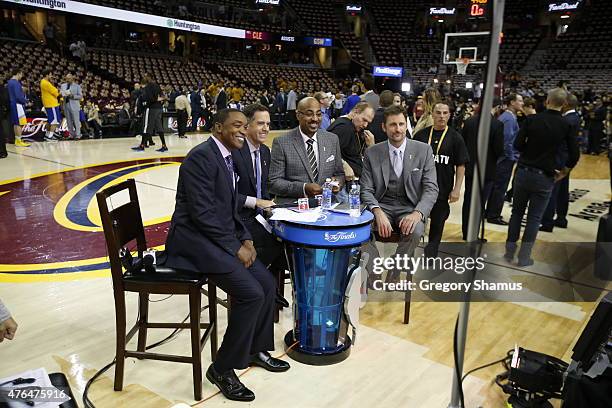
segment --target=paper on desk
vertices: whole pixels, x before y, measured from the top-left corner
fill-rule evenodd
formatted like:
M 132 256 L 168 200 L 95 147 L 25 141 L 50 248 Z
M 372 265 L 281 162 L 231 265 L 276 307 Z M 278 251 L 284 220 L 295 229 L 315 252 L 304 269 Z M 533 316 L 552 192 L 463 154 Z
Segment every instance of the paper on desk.
M 273 214 L 270 219 L 274 221 L 281 221 L 304 222 L 316 222 L 320 215 L 320 211 L 316 210 L 311 210 L 307 211 L 297 212 L 284 208 L 278 208 L 273 210 Z
M 12 388 L 35 387 L 49 388 L 54 387 L 45 368 L 38 368 L 40 369 L 31 370 L 0 379 L 0 384 L 19 378 L 35 378 L 35 383 L 17 385 L 7 384 L 2 386 L 2 388 Z M 36 402 L 34 406 L 37 408 L 57 408 L 61 405 L 56 402 Z M 28 405 L 22 402 L 16 401 L 10 403 L 10 407 L 28 407 Z M 66 401 L 70 399 L 67 395 L 66 397 Z

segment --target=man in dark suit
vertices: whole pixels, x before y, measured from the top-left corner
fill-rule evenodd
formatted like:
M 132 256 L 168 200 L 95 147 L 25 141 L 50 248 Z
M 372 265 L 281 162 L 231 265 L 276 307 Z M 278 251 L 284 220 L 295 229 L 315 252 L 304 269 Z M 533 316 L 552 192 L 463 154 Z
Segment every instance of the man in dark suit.
M 229 400 L 252 401 L 256 396 L 241 383 L 233 369 L 244 369 L 251 365 L 258 365 L 270 371 L 285 371 L 290 368 L 286 362 L 271 357 L 268 351 L 274 349 L 273 330 L 273 313 L 276 285 L 272 276 L 257 256 L 250 234 L 240 219 L 237 210 L 236 178 L 231 151 L 243 147 L 247 122 L 245 115 L 236 110 L 226 109 L 218 112 L 214 121 L 213 136 L 190 151 L 180 167 L 175 208 L 166 244 L 167 256 L 166 265 L 173 268 L 201 272 L 229 295 L 233 301 L 227 329 L 215 361 L 208 369 L 206 375 L 207 379 L 217 386 Z
M 190 132 L 194 132 L 198 130 L 198 122 L 202 114 L 202 99 L 200 91 L 198 87 L 194 87 L 192 92 L 190 95 L 191 114 L 192 120 L 191 125 L 189 129 Z
M 228 102 L 227 98 L 227 94 L 224 87 L 222 85 L 221 87 L 218 94 L 216 98 L 216 103 L 217 111 L 219 111 L 227 108 L 227 104 Z
M 466 167 L 465 176 L 465 188 L 464 199 L 462 209 L 462 231 L 463 239 L 467 240 L 467 232 L 469 221 L 469 214 L 471 202 L 473 179 L 474 176 L 479 177 L 478 173 L 475 174 L 475 164 L 478 160 L 478 129 L 480 118 L 480 114 L 476 114 L 465 121 L 462 133 L 467 149 L 470 160 Z M 495 178 L 495 173 L 497 161 L 503 154 L 504 142 L 504 124 L 492 116 L 488 138 L 488 150 L 487 159 L 484 170 L 484 183 L 481 187 L 481 198 L 483 209 L 484 209 L 493 189 Z M 492 113 L 498 109 L 502 101 L 498 101 L 495 105 Z
M 283 275 L 286 268 L 286 263 L 282 245 L 275 237 L 266 230 L 262 224 L 263 220 L 258 215 L 275 204 L 270 198 L 267 185 L 271 157 L 270 150 L 265 144 L 270 128 L 270 115 L 267 106 L 256 103 L 247 106 L 244 110 L 248 123 L 245 142 L 242 148 L 232 152 L 236 172 L 239 178 L 237 184 L 238 213 L 241 219 L 251 234 L 258 257 L 270 270 L 274 276 Z M 276 303 L 284 307 L 289 307 L 288 302 L 279 294 L 276 298 Z
M 269 179 L 269 186 L 270 194 L 276 195 L 277 202 L 282 203 L 290 202 L 302 197 L 313 197 L 322 193 L 322 186 L 327 178 L 335 178 L 340 185 L 334 188 L 334 192 L 338 192 L 344 184 L 344 173 L 339 141 L 335 134 L 319 129 L 322 113 L 320 104 L 314 97 L 308 97 L 301 100 L 297 106 L 297 118 L 299 122 L 299 126 L 291 130 L 286 134 L 275 138 L 273 142 Z
M 546 232 L 552 232 L 554 227 L 567 228 L 568 223 L 567 218 L 569 203 L 569 181 L 570 175 L 568 175 L 555 183 L 549 202 L 542 219 L 540 230 Z M 566 122 L 570 124 L 572 138 L 577 141 L 581 120 L 580 116 L 575 110 L 578 103 L 576 96 L 570 93 L 563 109 L 563 116 Z M 559 165 L 561 169 L 567 157 L 567 150 L 564 145 L 561 145 L 558 152 L 559 158 Z M 554 218 L 556 212 L 556 220 Z
M 279 129 L 285 128 L 285 117 L 287 105 L 287 96 L 285 92 L 284 93 L 284 88 L 281 87 L 275 98 L 274 102 L 275 112 L 277 115 L 278 122 L 277 125 Z

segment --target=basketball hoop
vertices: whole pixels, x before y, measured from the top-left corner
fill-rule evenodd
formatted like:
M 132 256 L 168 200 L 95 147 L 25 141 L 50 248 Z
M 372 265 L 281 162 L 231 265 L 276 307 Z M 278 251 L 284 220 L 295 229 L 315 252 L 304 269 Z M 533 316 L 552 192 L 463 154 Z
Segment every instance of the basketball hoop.
M 460 75 L 466 75 L 467 68 L 470 63 L 470 59 L 468 58 L 457 58 L 455 65 L 456 63 L 457 74 Z

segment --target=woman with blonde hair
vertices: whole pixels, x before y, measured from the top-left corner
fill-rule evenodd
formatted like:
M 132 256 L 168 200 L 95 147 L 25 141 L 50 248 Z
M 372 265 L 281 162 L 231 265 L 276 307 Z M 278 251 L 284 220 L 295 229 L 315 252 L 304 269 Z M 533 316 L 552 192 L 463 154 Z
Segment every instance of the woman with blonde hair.
M 422 115 L 419 119 L 414 129 L 412 134 L 414 135 L 421 130 L 431 126 L 433 126 L 433 122 L 432 113 L 434 106 L 442 100 L 441 96 L 438 90 L 434 88 L 427 88 L 423 93 L 423 105 L 424 111 Z

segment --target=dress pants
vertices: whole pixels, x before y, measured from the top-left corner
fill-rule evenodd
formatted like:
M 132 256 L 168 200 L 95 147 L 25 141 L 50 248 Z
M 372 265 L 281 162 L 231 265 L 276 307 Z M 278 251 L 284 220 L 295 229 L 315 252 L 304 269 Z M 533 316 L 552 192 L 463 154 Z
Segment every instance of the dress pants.
M 66 118 L 68 130 L 71 138 L 81 138 L 81 130 L 80 113 L 80 109 L 70 108 L 67 103 L 64 107 L 64 113 Z
M 429 217 L 430 221 L 430 225 L 428 239 L 428 243 L 425 248 L 424 252 L 426 257 L 437 257 L 440 243 L 442 238 L 445 222 L 448 218 L 450 214 L 450 207 L 447 200 L 437 200 L 432 209 Z
M 491 195 L 487 205 L 486 216 L 487 219 L 493 219 L 501 217 L 505 196 L 512 174 L 513 169 L 516 161 L 504 158 L 496 165 L 496 177 Z
M 197 131 L 197 125 L 199 120 L 202 115 L 202 111 L 200 111 L 192 110 L 192 120 L 191 125 L 188 130 L 188 131 L 193 132 Z
M 177 127 L 178 135 L 182 137 L 183 136 L 185 135 L 187 128 L 188 115 L 186 111 L 187 110 L 177 110 Z
M 423 222 L 418 222 L 413 233 L 406 235 L 402 234 L 396 250 L 395 255 L 407 255 L 412 257 L 417 246 L 424 233 L 424 226 Z M 389 220 L 394 232 L 400 232 L 399 223 L 401 219 L 413 211 L 405 208 L 401 209 L 394 209 L 386 208 L 381 206 L 381 208 Z M 374 259 L 380 256 L 374 237 L 363 246 L 363 251 L 367 253 L 369 257 L 366 267 L 368 273 L 369 283 L 374 280 L 374 276 L 371 271 L 373 270 Z M 393 278 L 397 277 L 397 271 L 389 271 L 388 280 L 390 275 Z M 375 222 L 372 225 L 372 230 L 377 231 L 377 226 Z
M 467 235 L 469 222 L 469 213 L 471 204 L 472 190 L 473 176 L 465 176 L 465 190 L 463 203 L 462 208 L 462 235 L 464 240 L 467 239 Z M 484 184 L 482 187 L 481 193 L 482 211 L 481 216 L 484 217 L 484 213 L 486 206 L 491 194 L 494 187 L 494 180 L 485 180 Z
M 557 216 L 556 221 L 567 222 L 566 216 L 567 217 L 569 201 L 569 177 L 566 177 L 555 183 L 547 206 L 542 218 L 542 226 L 547 227 L 554 227 L 555 223 L 555 213 Z
M 516 248 L 516 243 L 519 238 L 522 218 L 527 209 L 527 223 L 522 236 L 521 248 L 518 256 L 520 261 L 525 261 L 530 259 L 531 252 L 537 236 L 542 218 L 554 186 L 554 177 L 532 170 L 528 170 L 521 166 L 517 170 L 515 177 L 514 191 L 512 213 L 509 223 L 506 247 L 507 253 L 513 255 Z
M 242 220 L 245 225 L 251 234 L 255 248 L 257 252 L 257 257 L 273 274 L 274 277 L 279 270 L 283 271 L 287 269 L 286 260 L 283 245 L 258 222 L 253 218 L 252 218 Z
M 206 276 L 230 296 L 232 301 L 228 324 L 225 334 L 214 363 L 216 371 L 223 373 L 231 369 L 247 369 L 251 355 L 263 351 L 274 351 L 274 318 L 273 314 L 276 294 L 276 281 L 260 260 L 256 260 L 252 266 L 247 269 L 241 265 L 228 273 L 210 274 Z

